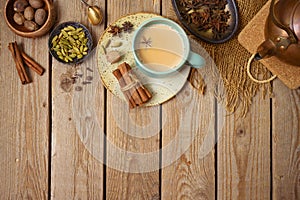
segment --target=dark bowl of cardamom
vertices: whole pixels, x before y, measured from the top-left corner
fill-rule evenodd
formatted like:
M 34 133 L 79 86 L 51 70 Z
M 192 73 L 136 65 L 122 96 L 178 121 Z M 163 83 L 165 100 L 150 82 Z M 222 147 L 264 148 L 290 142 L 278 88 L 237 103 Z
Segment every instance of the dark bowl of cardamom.
M 92 35 L 86 27 L 80 23 L 76 22 L 68 21 L 70 22 L 65 22 L 58 25 L 54 29 L 51 33 L 49 38 L 48 43 L 49 50 L 52 56 L 58 61 L 65 64 L 78 64 L 84 61 L 89 55 L 92 49 L 93 45 Z

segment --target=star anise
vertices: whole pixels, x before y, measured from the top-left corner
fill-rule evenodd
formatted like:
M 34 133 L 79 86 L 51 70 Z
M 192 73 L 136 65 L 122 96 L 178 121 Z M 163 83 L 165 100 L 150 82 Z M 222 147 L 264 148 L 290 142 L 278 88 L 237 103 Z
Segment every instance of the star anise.
M 206 23 L 205 25 L 199 27 L 198 30 L 201 31 L 207 31 L 212 28 L 212 25 L 210 23 Z
M 180 11 L 180 13 L 183 19 L 188 20 L 190 17 L 188 13 L 186 12 Z
M 223 33 L 218 31 L 213 28 L 212 31 L 214 40 L 215 39 L 221 39 L 223 35 Z
M 127 21 L 122 24 L 122 28 L 124 31 L 125 32 L 131 33 L 129 32 L 131 32 L 133 28 L 133 24 L 131 22 Z
M 116 25 L 110 25 L 110 30 L 108 32 L 112 34 L 114 36 L 119 35 L 121 33 L 122 29 L 122 28 Z
M 210 18 L 211 14 L 210 15 L 210 11 L 208 7 L 204 7 L 206 8 L 203 8 L 201 12 L 199 12 L 200 16 L 201 16 L 202 22 L 203 24 L 208 22 Z
M 152 42 L 151 38 L 148 38 L 148 39 L 144 36 L 143 35 L 141 43 L 145 45 L 146 49 L 147 47 L 151 47 L 152 46 Z
M 231 15 L 229 11 L 227 11 L 222 15 L 221 16 L 222 21 L 227 22 L 231 16 Z
M 200 14 L 201 13 L 195 12 L 193 12 L 190 17 L 191 17 L 191 22 L 197 26 L 200 26 L 202 23 L 202 18 Z
M 188 1 L 189 0 L 179 0 L 179 5 L 183 6 L 184 7 L 187 5 Z
M 217 5 L 218 5 L 218 8 L 221 9 L 225 9 L 225 8 L 228 3 L 226 0 L 220 0 Z
M 212 13 L 212 18 L 216 19 L 221 20 L 222 16 L 225 12 L 226 11 L 222 10 L 216 9 L 217 10 L 213 10 Z
M 189 1 L 186 5 L 186 7 L 189 13 L 190 10 L 196 10 L 200 7 L 198 2 L 194 1 Z
M 222 38 L 226 32 L 229 26 L 228 22 L 231 16 L 230 12 L 225 10 L 226 6 L 229 2 L 226 0 L 179 0 L 179 4 L 184 8 L 181 12 L 181 16 L 186 20 L 188 24 L 192 24 L 198 31 L 211 32 L 213 37 L 217 39 Z
M 211 20 L 211 24 L 213 29 L 214 29 L 218 32 L 220 32 L 221 27 L 222 23 L 219 19 L 215 18 Z

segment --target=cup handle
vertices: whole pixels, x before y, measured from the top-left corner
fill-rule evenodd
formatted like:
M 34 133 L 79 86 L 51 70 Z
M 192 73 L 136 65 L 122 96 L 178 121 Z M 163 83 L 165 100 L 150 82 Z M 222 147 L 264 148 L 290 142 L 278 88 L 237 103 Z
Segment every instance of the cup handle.
M 191 67 L 196 68 L 200 68 L 205 66 L 205 61 L 203 57 L 202 57 L 198 54 L 191 51 L 190 51 L 189 55 L 187 59 L 187 60 L 191 66 Z

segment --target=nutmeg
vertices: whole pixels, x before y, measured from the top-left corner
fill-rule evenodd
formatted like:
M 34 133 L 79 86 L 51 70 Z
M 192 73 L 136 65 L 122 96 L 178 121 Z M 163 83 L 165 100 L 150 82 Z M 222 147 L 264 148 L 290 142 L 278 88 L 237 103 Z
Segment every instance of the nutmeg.
M 23 12 L 28 5 L 28 2 L 25 0 L 16 0 L 14 3 L 13 8 L 14 6 L 14 11 L 19 12 Z
M 25 19 L 30 20 L 32 20 L 34 17 L 35 13 L 34 9 L 30 6 L 29 6 L 27 7 L 26 7 L 24 11 L 24 15 Z
M 47 12 L 43 9 L 41 8 L 36 10 L 34 18 L 36 23 L 41 26 L 42 25 L 44 24 L 47 18 Z
M 25 19 L 23 15 L 23 14 L 16 12 L 13 17 L 14 21 L 19 25 L 23 25 L 24 21 L 25 23 Z
M 37 24 L 36 23 L 32 21 L 27 20 L 24 22 L 24 26 L 27 30 L 32 31 L 34 31 L 38 29 L 39 28 Z
M 29 0 L 29 4 L 32 5 L 30 6 L 36 9 L 43 7 L 44 3 L 44 1 L 42 0 Z

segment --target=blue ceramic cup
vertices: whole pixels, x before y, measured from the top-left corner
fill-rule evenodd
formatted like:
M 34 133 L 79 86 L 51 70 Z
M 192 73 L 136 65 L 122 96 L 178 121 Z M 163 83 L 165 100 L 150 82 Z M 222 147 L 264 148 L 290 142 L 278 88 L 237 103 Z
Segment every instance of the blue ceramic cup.
M 185 32 L 178 24 L 171 20 L 161 17 L 156 17 L 158 18 L 153 18 L 142 23 L 135 32 L 133 37 L 132 44 L 134 58 L 138 69 L 147 75 L 156 78 L 165 77 L 179 71 L 187 62 L 191 67 L 195 68 L 199 68 L 205 66 L 205 60 L 200 55 L 195 53 L 191 51 L 190 46 L 189 40 Z M 179 49 L 181 53 L 177 53 L 179 59 L 173 66 L 169 66 L 164 70 L 158 70 L 149 66 L 141 57 L 140 54 L 141 45 L 144 45 L 145 51 L 151 51 L 151 48 L 154 48 L 152 44 L 156 41 L 152 41 L 151 32 L 146 32 L 148 28 L 156 27 L 156 28 L 160 26 L 167 27 L 167 29 L 172 30 L 172 34 L 175 32 L 178 38 L 176 39 L 170 37 L 171 35 L 166 31 L 159 34 L 155 34 L 160 38 L 159 46 L 165 46 L 163 44 L 168 44 L 170 47 L 160 47 L 163 51 L 159 50 L 163 53 L 170 52 L 172 51 L 171 47 L 178 46 L 184 49 Z M 172 59 L 172 57 L 167 57 L 166 55 L 166 59 Z

